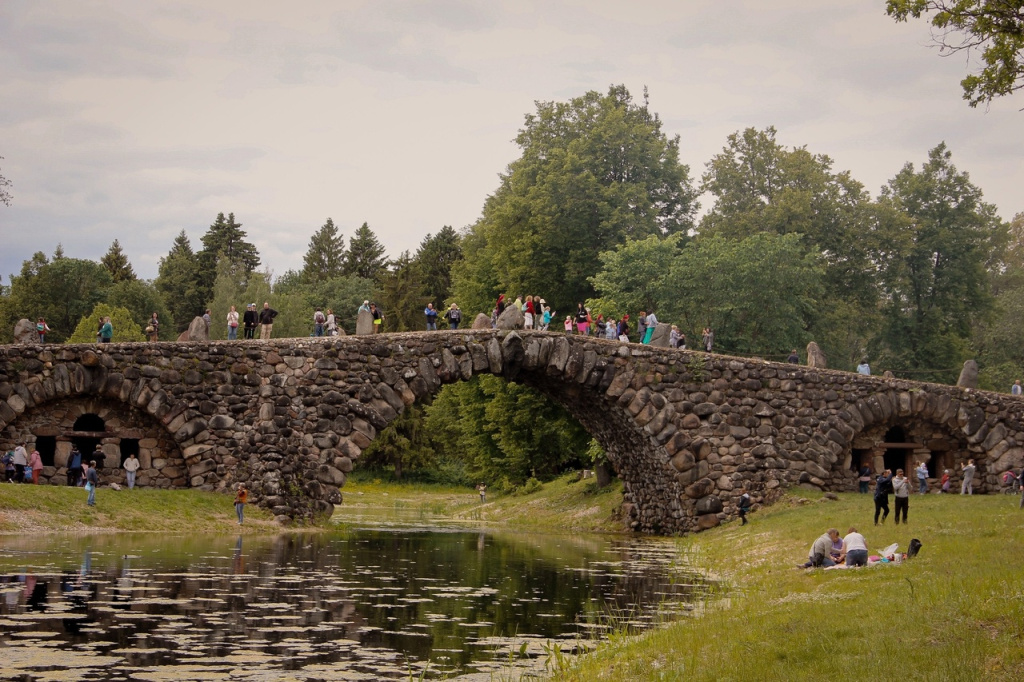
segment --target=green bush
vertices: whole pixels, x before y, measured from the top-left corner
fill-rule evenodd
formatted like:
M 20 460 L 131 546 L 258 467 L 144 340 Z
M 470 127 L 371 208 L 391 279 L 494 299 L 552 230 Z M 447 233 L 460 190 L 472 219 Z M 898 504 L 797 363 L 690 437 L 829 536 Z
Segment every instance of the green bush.
M 124 307 L 113 307 L 104 303 L 98 303 L 90 315 L 81 319 L 67 343 L 96 343 L 99 339 L 97 333 L 100 326 L 99 321 L 102 317 L 110 317 L 113 330 L 112 342 L 135 342 L 146 341 L 141 327 L 132 319 L 132 313 Z

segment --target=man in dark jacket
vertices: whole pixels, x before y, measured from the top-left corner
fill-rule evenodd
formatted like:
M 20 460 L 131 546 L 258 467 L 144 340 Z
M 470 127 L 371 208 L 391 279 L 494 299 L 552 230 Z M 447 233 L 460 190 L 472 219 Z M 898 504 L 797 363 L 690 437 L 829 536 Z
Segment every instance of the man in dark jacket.
M 244 339 L 254 339 L 255 330 L 258 324 L 258 314 L 256 310 L 256 304 L 254 303 L 248 305 L 243 317 L 244 331 Z
M 268 302 L 265 302 L 262 310 L 259 315 L 259 321 L 262 326 L 261 333 L 261 340 L 271 340 L 271 333 L 274 320 L 278 314 L 278 311 L 271 309 Z
M 879 524 L 879 512 L 884 512 L 881 519 L 883 524 L 889 513 L 888 495 L 893 491 L 892 484 L 893 475 L 890 469 L 886 469 L 876 480 L 876 489 L 874 495 L 875 510 L 874 517 L 875 526 Z

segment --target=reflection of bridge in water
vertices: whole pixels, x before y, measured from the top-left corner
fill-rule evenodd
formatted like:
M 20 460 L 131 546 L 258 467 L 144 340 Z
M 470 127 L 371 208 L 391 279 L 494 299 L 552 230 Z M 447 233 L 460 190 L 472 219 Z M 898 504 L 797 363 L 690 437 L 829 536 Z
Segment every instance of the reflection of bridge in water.
M 142 462 L 140 484 L 224 489 L 241 480 L 250 486 L 257 502 L 284 519 L 330 513 L 355 459 L 405 407 L 436 393 L 443 385 L 486 372 L 529 385 L 563 405 L 600 442 L 625 486 L 625 515 L 632 527 L 645 532 L 680 532 L 712 527 L 733 514 L 742 487 L 747 485 L 756 501 L 771 501 L 786 487 L 803 484 L 826 490 L 853 490 L 861 461 L 880 469 L 896 450 L 885 443 L 903 442 L 904 469 L 924 459 L 935 476 L 948 467 L 958 476 L 960 461 L 972 456 L 978 463 L 976 491 L 996 490 L 1000 473 L 1024 458 L 1023 402 L 1011 396 L 962 388 L 535 331 L 459 330 L 320 339 L 289 339 L 261 342 L 174 343 L 0 347 L 0 448 L 20 440 L 47 442 L 47 476 L 61 481 L 75 420 L 90 414 L 102 421 L 108 468 L 135 448 Z

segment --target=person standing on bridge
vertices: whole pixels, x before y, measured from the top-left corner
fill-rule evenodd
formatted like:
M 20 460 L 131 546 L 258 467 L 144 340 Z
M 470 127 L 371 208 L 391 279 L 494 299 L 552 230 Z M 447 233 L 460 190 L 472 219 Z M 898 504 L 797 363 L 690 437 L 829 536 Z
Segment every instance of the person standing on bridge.
M 318 337 L 322 337 L 324 334 L 324 326 L 326 322 L 326 317 L 319 306 L 317 307 L 313 316 L 314 328 L 313 336 Z
M 653 311 L 647 315 L 645 322 L 645 334 L 641 343 L 649 344 L 655 330 L 656 330 L 658 323 L 658 319 Z
M 793 349 L 787 359 L 787 362 L 791 364 L 799 364 L 799 357 L 797 349 Z
M 453 330 L 458 329 L 461 319 L 461 311 L 456 303 L 452 303 L 443 317 L 448 321 L 449 329 Z
M 243 316 L 243 320 L 244 330 L 243 329 L 244 338 L 250 340 L 254 339 L 255 332 L 258 322 L 258 314 L 256 310 L 256 303 L 247 304 L 247 309 Z
M 145 330 L 148 337 L 148 341 L 153 342 L 157 342 L 159 339 L 159 321 L 157 312 L 154 311 L 152 314 Z
M 706 352 L 711 353 L 713 348 L 714 338 L 714 332 L 710 326 L 704 328 L 702 335 L 702 344 Z
M 889 508 L 888 497 L 892 489 L 892 483 L 893 477 L 890 469 L 885 469 L 883 473 L 876 478 L 876 489 L 874 495 L 875 510 L 874 515 L 874 522 L 877 526 L 879 522 L 879 513 L 883 511 L 881 521 L 884 525 L 885 520 L 889 514 Z
M 110 343 L 112 339 L 113 331 L 110 317 L 104 317 L 102 320 L 102 325 L 98 333 L 101 343 Z
M 1024 391 L 1022 388 L 1021 380 L 1016 380 L 1011 388 L 1011 395 L 1017 396 L 1021 396 Z
M 261 331 L 261 340 L 270 340 L 274 321 L 279 312 L 269 307 L 269 302 L 265 302 L 263 308 L 259 316 L 259 321 L 262 326 Z
M 861 362 L 856 369 L 857 373 L 862 375 L 869 376 L 871 375 L 871 370 L 867 359 L 863 358 Z
M 239 324 L 239 315 L 234 305 L 232 305 L 226 317 L 227 325 L 227 340 L 237 340 L 237 331 Z
M 438 313 L 433 304 L 429 302 L 424 310 L 424 314 L 426 319 L 426 331 L 437 331 L 437 323 Z

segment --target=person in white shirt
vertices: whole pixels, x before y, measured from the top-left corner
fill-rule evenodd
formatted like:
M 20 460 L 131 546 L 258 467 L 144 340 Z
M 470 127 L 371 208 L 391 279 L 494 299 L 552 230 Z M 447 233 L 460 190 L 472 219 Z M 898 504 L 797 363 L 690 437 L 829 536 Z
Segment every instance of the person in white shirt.
M 845 561 L 846 566 L 867 566 L 868 549 L 865 538 L 859 533 L 855 527 L 850 527 L 847 534 L 843 540 L 842 557 Z
M 123 464 L 126 474 L 126 483 L 129 489 L 133 489 L 135 485 L 136 473 L 140 467 L 140 462 L 133 452 Z

